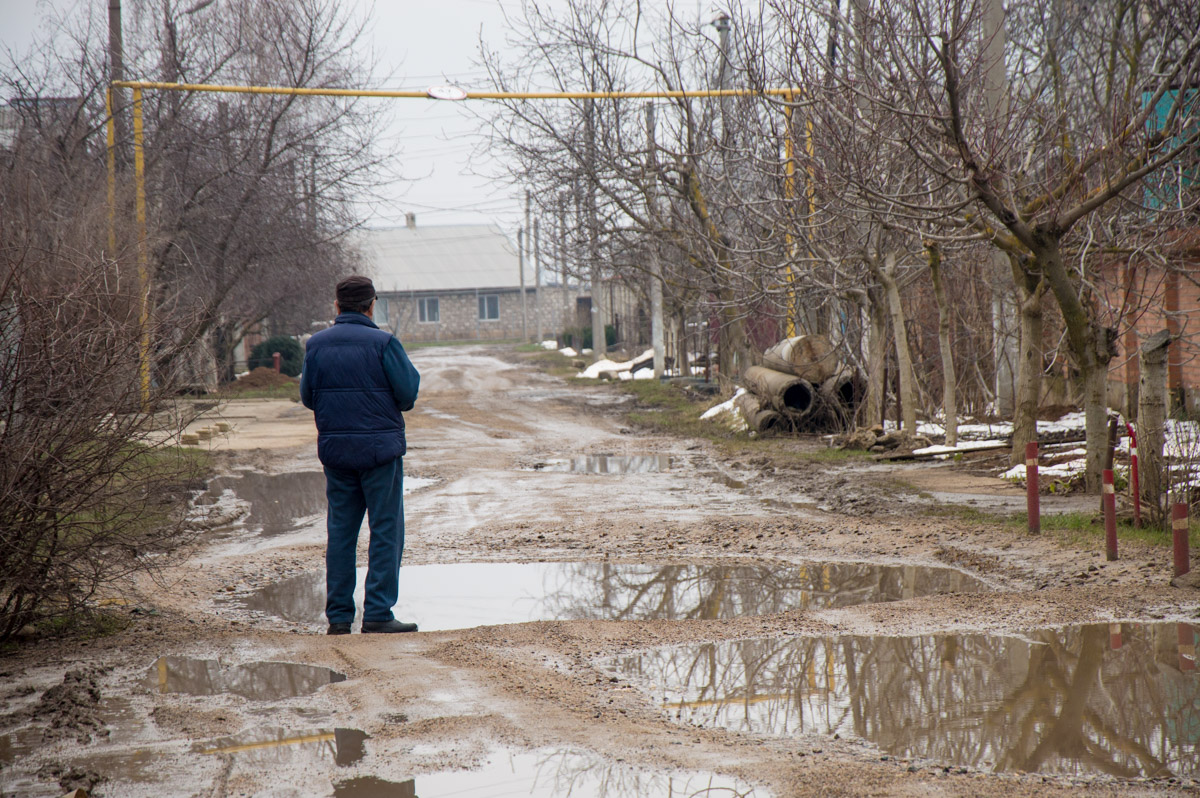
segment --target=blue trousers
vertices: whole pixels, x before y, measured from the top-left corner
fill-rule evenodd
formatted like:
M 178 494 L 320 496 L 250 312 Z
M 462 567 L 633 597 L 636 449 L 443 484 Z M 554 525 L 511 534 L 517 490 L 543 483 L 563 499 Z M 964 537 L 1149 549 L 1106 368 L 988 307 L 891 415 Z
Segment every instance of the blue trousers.
M 385 622 L 393 619 L 392 608 L 398 600 L 398 579 L 404 540 L 402 485 L 403 480 L 402 457 L 368 470 L 353 471 L 324 467 L 328 508 L 327 514 L 326 587 L 326 616 L 330 624 L 352 622 L 355 615 L 354 591 L 356 579 L 356 553 L 358 536 L 365 512 L 368 518 L 370 533 L 363 619 L 372 622 Z

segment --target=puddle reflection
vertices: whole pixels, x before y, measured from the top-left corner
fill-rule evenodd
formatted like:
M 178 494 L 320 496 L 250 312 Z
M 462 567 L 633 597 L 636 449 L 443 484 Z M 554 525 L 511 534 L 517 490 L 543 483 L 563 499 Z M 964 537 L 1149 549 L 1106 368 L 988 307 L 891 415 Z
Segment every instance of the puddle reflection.
M 215 660 L 201 660 L 178 657 L 160 657 L 150 668 L 144 680 L 145 686 L 159 693 L 182 693 L 199 696 L 208 696 L 226 693 L 241 696 L 248 699 L 267 701 L 312 694 L 328 684 L 344 681 L 347 676 L 327 668 L 300 664 L 277 662 L 255 662 L 224 668 Z
M 673 717 L 682 722 L 776 735 L 810 733 L 860 737 L 889 754 L 994 770 L 1073 774 L 1106 774 L 1119 777 L 1200 775 L 1200 679 L 1197 675 L 1194 630 L 1188 624 L 1159 624 L 1092 625 L 1013 636 L 975 635 L 759 639 L 655 651 L 612 660 L 611 668 L 643 681 Z
M 817 609 L 896 600 L 952 592 L 978 592 L 988 589 L 979 580 L 951 568 L 842 563 L 733 565 L 671 564 L 572 563 L 476 563 L 403 567 L 400 579 L 400 598 L 395 609 L 398 617 L 415 619 L 424 631 L 546 620 L 641 620 L 724 619 L 804 609 Z M 324 573 L 313 572 L 270 585 L 244 599 L 242 606 L 297 623 L 320 623 L 324 610 Z M 365 569 L 359 569 L 359 604 Z
M 243 521 L 245 528 L 267 537 L 275 536 L 298 530 L 307 522 L 326 514 L 325 477 L 322 471 L 294 472 L 269 475 L 251 471 L 242 471 L 235 475 L 218 476 L 209 482 L 206 491 L 195 500 L 196 505 L 211 505 L 217 503 L 226 491 L 231 492 L 239 499 L 250 504 L 250 513 Z M 419 477 L 405 477 L 403 489 L 404 495 L 432 484 L 435 480 Z
M 325 485 L 323 472 L 294 472 L 269 475 L 244 470 L 238 474 L 217 477 L 209 482 L 207 490 L 195 503 L 203 505 L 216 502 L 225 491 L 231 491 L 240 499 L 250 504 L 250 512 L 244 523 L 246 527 L 265 536 L 274 536 L 297 530 L 302 519 L 325 514 Z
M 312 760 L 314 758 L 332 760 L 336 766 L 343 767 L 355 764 L 365 757 L 365 741 L 369 736 L 358 729 L 337 728 L 332 730 L 319 730 L 308 732 L 280 729 L 257 729 L 196 745 L 192 751 L 202 755 L 229 755 L 260 764 L 279 764 Z
M 574 457 L 564 461 L 553 461 L 534 465 L 535 470 L 595 474 L 636 474 L 666 472 L 671 466 L 671 457 L 666 455 L 650 455 L 624 456 L 601 454 Z
M 592 754 L 549 750 L 533 753 L 495 753 L 481 769 L 421 775 L 402 783 L 387 782 L 372 777 L 353 779 L 335 785 L 334 798 L 463 798 L 489 798 L 502 795 L 518 795 L 530 798 L 554 798 L 558 796 L 588 796 L 592 798 L 657 798 L 661 796 L 685 796 L 703 798 L 767 798 L 767 793 L 738 780 L 710 773 L 673 773 L 649 770 L 607 760 Z
M 415 782 L 411 779 L 401 783 L 387 781 L 374 777 L 359 777 L 334 785 L 333 798 L 418 798 L 415 788 Z

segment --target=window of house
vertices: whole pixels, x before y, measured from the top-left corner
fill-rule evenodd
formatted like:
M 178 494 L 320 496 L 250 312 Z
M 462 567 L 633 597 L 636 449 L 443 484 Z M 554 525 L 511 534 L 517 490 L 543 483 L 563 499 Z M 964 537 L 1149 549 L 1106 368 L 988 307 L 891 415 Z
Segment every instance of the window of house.
M 499 318 L 499 303 L 497 295 L 480 295 L 478 298 L 479 320 L 495 320 Z
M 439 301 L 437 297 L 426 297 L 418 299 L 419 322 L 424 323 L 428 323 L 439 322 L 440 318 L 439 313 Z

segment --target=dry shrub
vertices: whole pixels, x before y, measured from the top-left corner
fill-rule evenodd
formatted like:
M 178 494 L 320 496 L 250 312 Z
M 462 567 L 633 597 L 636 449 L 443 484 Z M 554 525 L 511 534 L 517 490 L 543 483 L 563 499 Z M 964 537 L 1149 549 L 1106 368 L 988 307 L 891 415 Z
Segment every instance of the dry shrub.
M 143 337 L 138 272 L 129 259 L 108 255 L 103 191 L 95 191 L 97 169 L 56 170 L 39 167 L 36 150 L 27 158 L 18 156 L 0 168 L 0 452 L 0 622 L 0 640 L 10 639 L 30 623 L 79 615 L 105 586 L 134 572 L 161 566 L 185 541 L 182 523 L 186 483 L 196 476 L 196 463 L 167 445 L 181 421 L 165 401 L 171 386 L 158 383 L 144 396 L 138 366 Z M 150 329 L 151 341 L 167 339 Z

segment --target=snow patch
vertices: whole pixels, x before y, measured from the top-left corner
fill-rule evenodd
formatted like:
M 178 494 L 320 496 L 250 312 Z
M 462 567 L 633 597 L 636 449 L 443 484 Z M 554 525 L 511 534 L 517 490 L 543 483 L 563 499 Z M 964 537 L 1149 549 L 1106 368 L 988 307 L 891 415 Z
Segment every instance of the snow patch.
M 631 379 L 633 375 L 627 375 L 634 363 L 653 356 L 653 349 L 648 349 L 637 357 L 630 360 L 621 362 L 603 359 L 596 362 L 577 375 L 577 377 L 595 379 L 599 378 L 602 372 L 609 371 L 618 372 L 619 379 Z
M 732 398 L 710 408 L 701 415 L 700 419 L 707 420 L 713 418 L 723 413 L 728 413 L 736 411 L 735 400 L 747 391 L 743 388 L 739 387 Z
M 972 441 L 961 443 L 956 446 L 935 445 L 914 450 L 911 454 L 918 455 L 946 455 L 988 449 L 1006 445 L 1006 441 L 993 439 L 994 440 Z

